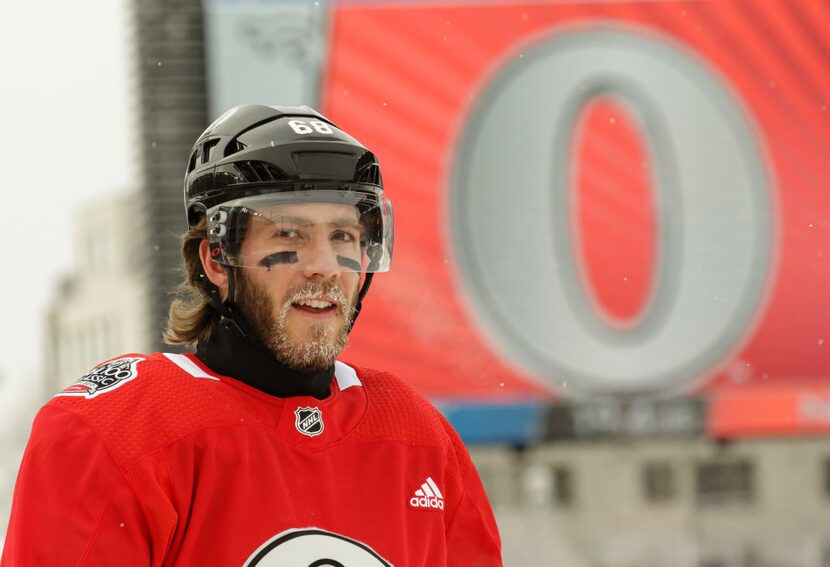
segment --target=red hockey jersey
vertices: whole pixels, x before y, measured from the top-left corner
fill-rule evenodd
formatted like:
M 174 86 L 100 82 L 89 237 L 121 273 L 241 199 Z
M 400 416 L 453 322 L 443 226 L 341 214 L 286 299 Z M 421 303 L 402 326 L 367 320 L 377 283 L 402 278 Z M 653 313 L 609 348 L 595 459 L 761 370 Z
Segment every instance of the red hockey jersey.
M 460 439 L 436 409 L 408 384 L 386 373 L 352 368 L 338 361 L 329 396 L 324 401 L 309 397 L 275 398 L 234 379 L 214 374 L 191 354 L 128 355 L 99 365 L 48 403 L 37 415 L 19 473 L 2 561 L 2 567 L 59 566 L 334 566 L 353 567 L 398 566 L 501 566 L 499 538 L 494 518 L 477 474 Z

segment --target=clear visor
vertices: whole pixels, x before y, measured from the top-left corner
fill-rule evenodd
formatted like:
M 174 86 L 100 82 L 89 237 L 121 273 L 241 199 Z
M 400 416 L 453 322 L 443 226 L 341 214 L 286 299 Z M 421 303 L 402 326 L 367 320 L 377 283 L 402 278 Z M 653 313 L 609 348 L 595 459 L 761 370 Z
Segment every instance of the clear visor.
M 207 211 L 208 233 L 211 255 L 216 262 L 231 266 L 266 269 L 287 268 L 324 271 L 384 272 L 389 270 L 393 243 L 393 223 L 391 202 L 370 193 L 334 190 L 307 190 L 245 197 L 216 206 Z

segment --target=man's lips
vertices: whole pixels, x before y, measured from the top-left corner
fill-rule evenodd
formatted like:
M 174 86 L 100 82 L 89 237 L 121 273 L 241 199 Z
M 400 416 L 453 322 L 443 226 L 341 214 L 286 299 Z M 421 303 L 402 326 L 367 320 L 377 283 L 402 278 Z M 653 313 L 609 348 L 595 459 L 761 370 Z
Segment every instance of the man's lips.
M 318 296 L 311 298 L 306 298 L 293 302 L 291 306 L 301 312 L 308 315 L 315 316 L 326 317 L 338 311 L 338 302 L 327 296 Z

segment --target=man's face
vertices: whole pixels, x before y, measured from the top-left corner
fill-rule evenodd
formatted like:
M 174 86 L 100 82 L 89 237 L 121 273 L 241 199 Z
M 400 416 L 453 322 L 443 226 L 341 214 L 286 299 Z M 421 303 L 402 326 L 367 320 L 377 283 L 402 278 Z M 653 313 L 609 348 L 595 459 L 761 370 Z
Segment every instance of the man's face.
M 251 216 L 240 251 L 240 257 L 246 258 L 245 265 L 257 267 L 238 268 L 238 301 L 259 339 L 287 366 L 301 370 L 318 370 L 330 366 L 345 347 L 359 283 L 360 276 L 352 263 L 360 261 L 360 230 L 357 210 L 350 205 L 323 203 L 304 203 L 300 204 L 280 205 L 278 213 Z

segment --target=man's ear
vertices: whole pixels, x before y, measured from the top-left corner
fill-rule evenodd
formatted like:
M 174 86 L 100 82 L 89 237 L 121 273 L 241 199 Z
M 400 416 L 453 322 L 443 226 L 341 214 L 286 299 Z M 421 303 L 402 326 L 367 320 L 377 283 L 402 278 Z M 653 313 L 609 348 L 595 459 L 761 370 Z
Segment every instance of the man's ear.
M 220 264 L 212 259 L 211 253 L 207 239 L 203 239 L 199 245 L 199 254 L 204 273 L 211 283 L 213 283 L 219 290 L 221 299 L 224 301 L 227 296 L 228 288 L 228 277 L 224 267 Z

